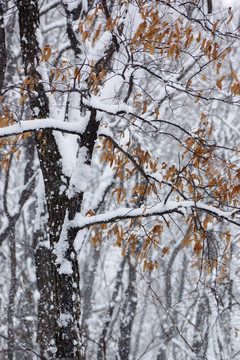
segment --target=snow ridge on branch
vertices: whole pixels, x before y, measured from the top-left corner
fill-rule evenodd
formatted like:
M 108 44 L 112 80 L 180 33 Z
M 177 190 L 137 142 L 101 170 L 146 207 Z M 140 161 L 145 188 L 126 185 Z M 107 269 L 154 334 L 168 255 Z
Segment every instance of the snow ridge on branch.
M 109 223 L 114 222 L 117 220 L 125 220 L 139 217 L 162 216 L 173 213 L 177 213 L 185 216 L 186 211 L 195 209 L 201 211 L 203 211 L 217 217 L 232 223 L 240 227 L 240 222 L 233 220 L 235 214 L 239 213 L 239 209 L 235 209 L 231 211 L 224 211 L 217 208 L 211 205 L 204 204 L 203 202 L 185 201 L 178 202 L 174 201 L 169 201 L 167 204 L 161 203 L 154 206 L 150 208 L 143 208 L 143 207 L 135 209 L 125 208 L 120 208 L 114 211 L 110 211 L 103 214 L 94 215 L 90 217 L 86 217 L 80 214 L 77 214 L 74 220 L 69 223 L 69 227 L 73 227 L 77 230 L 80 230 L 86 227 L 103 223 Z

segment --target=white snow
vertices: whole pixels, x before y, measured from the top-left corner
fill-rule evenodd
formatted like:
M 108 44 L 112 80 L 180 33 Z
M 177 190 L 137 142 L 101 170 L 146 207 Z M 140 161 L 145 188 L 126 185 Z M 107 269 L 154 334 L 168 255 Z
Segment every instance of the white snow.
M 78 156 L 75 164 L 73 173 L 71 178 L 68 195 L 70 197 L 74 196 L 74 194 L 84 192 L 86 191 L 88 187 L 91 180 L 91 167 L 84 162 L 86 162 L 87 152 L 87 148 L 83 147 L 79 149 L 79 151 Z
M 134 110 L 129 106 L 124 103 L 120 104 L 111 104 L 112 99 L 109 104 L 102 101 L 101 101 L 100 97 L 92 95 L 89 101 L 88 102 L 89 105 L 97 109 L 108 113 L 115 114 L 120 113 L 118 112 L 130 113 Z
M 170 201 L 166 203 L 168 204 L 160 203 L 149 208 L 138 208 L 134 209 L 128 208 L 120 208 L 116 210 L 107 212 L 103 214 L 100 214 L 89 217 L 85 217 L 78 213 L 75 218 L 69 225 L 81 228 L 92 225 L 92 224 L 108 222 L 116 221 L 117 219 L 132 218 L 143 216 L 143 217 L 150 216 L 158 215 L 162 215 L 174 212 L 182 212 L 184 213 L 187 209 L 196 208 L 200 210 L 204 210 L 216 216 L 218 216 L 231 221 L 233 215 L 239 211 L 235 209 L 232 211 L 223 211 L 210 205 L 205 204 L 201 202 L 185 201 L 178 202 Z
M 17 124 L 12 125 L 7 127 L 0 128 L 0 137 L 9 136 L 23 133 L 24 132 L 33 131 L 43 129 L 49 129 L 66 132 L 74 134 L 79 134 L 79 135 L 83 133 L 86 125 L 84 121 L 80 121 L 77 123 L 73 123 L 75 124 L 65 122 L 50 118 L 45 118 L 47 119 L 43 119 L 25 120 L 21 121 Z

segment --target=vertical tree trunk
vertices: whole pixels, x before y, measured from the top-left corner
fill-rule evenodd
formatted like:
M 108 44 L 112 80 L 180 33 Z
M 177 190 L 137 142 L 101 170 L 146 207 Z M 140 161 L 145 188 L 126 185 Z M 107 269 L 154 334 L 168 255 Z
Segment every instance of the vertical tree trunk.
M 120 328 L 120 336 L 118 345 L 119 349 L 120 359 L 125 360 L 129 359 L 131 355 L 131 344 L 132 330 L 134 319 L 136 314 L 137 302 L 137 294 L 135 289 L 136 281 L 136 269 L 132 265 L 130 261 L 129 254 L 128 257 L 129 274 L 128 283 L 128 287 L 126 291 L 125 298 L 122 308 Z
M 9 300 L 7 317 L 8 319 L 8 360 L 12 360 L 14 355 L 14 345 L 15 341 L 14 324 L 14 307 L 15 303 L 16 285 L 16 255 L 15 234 L 15 224 L 13 224 L 11 228 L 12 229 L 9 235 L 10 251 L 10 260 L 11 274 L 11 278 L 9 294 Z
M 212 0 L 207 0 L 208 8 L 208 14 L 211 14 L 212 12 Z
M 53 277 L 51 255 L 50 249 L 46 246 L 47 242 L 46 236 L 40 228 L 34 235 L 35 249 L 35 258 L 36 270 L 37 286 L 40 297 L 38 303 L 38 316 L 37 339 L 40 349 L 40 353 L 43 358 L 46 357 L 50 359 L 54 358 L 54 349 L 56 345 L 55 333 L 56 323 L 56 316 L 54 306 L 53 295 L 54 297 L 53 288 Z
M 48 218 L 48 222 L 46 227 L 48 234 L 43 236 L 45 238 L 49 237 L 51 254 L 50 254 L 39 244 L 36 251 L 36 257 L 37 273 L 40 296 L 39 309 L 39 318 L 42 336 L 46 327 L 51 330 L 53 326 L 52 315 L 49 323 L 45 311 L 51 307 L 53 301 L 55 317 L 54 326 L 54 333 L 57 350 L 56 357 L 67 359 L 81 359 L 79 340 L 78 322 L 79 320 L 79 279 L 77 259 L 74 255 L 73 242 L 75 234 L 70 234 L 69 238 L 64 240 L 68 242 L 68 248 L 65 255 L 65 261 L 69 262 L 71 268 L 66 271 L 63 270 L 59 271 L 56 261 L 55 248 L 60 239 L 63 225 L 68 209 L 70 205 L 65 193 L 60 194 L 60 189 L 62 185 L 68 184 L 69 180 L 63 177 L 61 165 L 61 157 L 58 150 L 54 136 L 50 130 L 45 130 L 40 137 L 36 136 L 36 140 L 39 159 L 45 185 L 45 190 Z M 40 53 L 36 33 L 39 23 L 39 15 L 36 1 L 26 0 L 18 0 L 17 2 L 19 13 L 19 21 L 22 55 L 26 76 L 31 76 L 32 79 L 42 79 L 36 68 L 39 61 L 38 57 Z M 28 93 L 31 109 L 34 116 L 45 118 L 49 116 L 49 108 L 48 99 L 45 93 L 42 83 L 38 82 L 34 89 L 29 89 Z M 43 349 L 47 341 L 46 337 L 38 339 L 44 342 L 39 346 Z M 51 292 L 48 287 L 53 290 L 53 296 L 49 296 Z
M 123 285 L 123 279 L 124 267 L 126 262 L 126 258 L 123 258 L 120 264 L 118 272 L 117 271 L 116 281 L 114 289 L 111 300 L 109 303 L 109 306 L 107 311 L 105 323 L 102 330 L 98 343 L 99 345 L 99 349 L 97 355 L 97 359 L 100 360 L 106 360 L 107 358 L 107 340 L 108 334 L 110 327 L 114 310 L 114 309 L 116 305 L 116 299 L 119 294 L 120 290 Z
M 83 193 L 76 194 L 72 199 L 65 195 L 71 180 L 63 175 L 61 157 L 52 130 L 43 130 L 40 135 L 35 137 L 40 165 L 43 174 L 48 221 L 46 225 L 47 233 L 44 237 L 50 240 L 50 256 L 39 243 L 36 253 L 37 274 L 40 295 L 39 310 L 39 319 L 42 332 L 48 325 L 51 329 L 53 325 L 52 318 L 47 326 L 46 321 L 45 311 L 53 303 L 55 315 L 55 327 L 54 331 L 57 350 L 56 355 L 57 359 L 82 359 L 84 355 L 80 325 L 80 304 L 78 263 L 74 247 L 74 242 L 77 232 L 73 229 L 64 229 L 65 222 L 72 219 L 81 208 Z M 47 118 L 49 114 L 49 103 L 41 81 L 41 77 L 37 70 L 40 51 L 38 44 L 36 33 L 39 23 L 39 15 L 36 1 L 26 0 L 18 0 L 19 21 L 22 56 L 26 75 L 35 81 L 35 87 L 27 90 L 33 117 Z M 87 150 L 85 164 L 90 164 L 95 140 L 97 136 L 98 124 L 96 120 L 96 110 L 92 109 L 90 113 L 89 122 L 81 141 L 81 146 Z M 57 263 L 59 250 L 63 255 L 61 263 Z M 49 297 L 48 285 L 53 289 L 53 296 Z M 40 337 L 45 344 L 41 344 L 42 352 L 47 340 Z M 50 301 L 46 308 L 45 301 Z M 63 187 L 66 191 L 60 191 Z
M 5 33 L 4 19 L 3 17 L 4 13 L 3 6 L 3 0 L 0 0 L 0 94 L 1 96 L 4 81 L 6 66 L 6 52 Z

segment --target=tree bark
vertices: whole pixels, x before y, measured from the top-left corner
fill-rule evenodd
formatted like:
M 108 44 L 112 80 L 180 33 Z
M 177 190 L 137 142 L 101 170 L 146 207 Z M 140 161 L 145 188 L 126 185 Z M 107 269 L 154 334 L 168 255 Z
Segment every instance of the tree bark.
M 39 310 L 39 318 L 41 331 L 39 333 L 43 335 L 46 328 L 50 329 L 54 328 L 55 341 L 57 349 L 56 358 L 73 359 L 82 359 L 79 329 L 79 312 L 80 306 L 78 265 L 73 246 L 74 239 L 76 235 L 73 231 L 69 232 L 66 241 L 69 245 L 65 255 L 65 260 L 71 264 L 71 271 L 67 272 L 59 271 L 59 266 L 56 262 L 55 248 L 61 237 L 62 228 L 68 211 L 72 204 L 71 200 L 67 199 L 66 192 L 61 193 L 60 188 L 69 184 L 69 179 L 64 178 L 61 165 L 61 157 L 54 136 L 50 130 L 43 130 L 40 136 L 36 135 L 36 141 L 39 159 L 45 186 L 45 193 L 48 217 L 48 221 L 46 227 L 48 233 L 43 235 L 50 240 L 50 254 L 39 244 L 36 251 L 36 259 L 38 282 L 40 295 Z M 28 95 L 33 116 L 38 117 L 45 118 L 49 116 L 49 108 L 48 99 L 45 93 L 42 83 L 38 81 L 41 77 L 37 70 L 37 66 L 39 62 L 40 49 L 37 40 L 36 33 L 39 23 L 39 15 L 37 3 L 30 0 L 18 0 L 17 3 L 19 14 L 19 21 L 22 56 L 25 71 L 25 75 L 36 81 L 34 89 L 29 87 L 28 91 Z M 53 301 L 54 307 L 54 314 L 55 320 L 53 325 L 53 316 L 48 322 L 45 311 L 51 307 Z M 43 342 L 40 346 L 42 350 L 46 346 L 47 340 L 45 335 L 45 339 L 39 337 L 39 340 Z M 49 296 L 51 292 L 48 287 L 53 290 L 53 297 Z
M 207 1 L 208 5 L 208 14 L 211 14 L 212 12 L 212 0 L 209 0 Z
M 137 302 L 137 293 L 135 289 L 136 283 L 136 270 L 131 263 L 128 254 L 128 264 L 129 268 L 128 275 L 128 287 L 125 294 L 125 299 L 123 303 L 121 315 L 120 330 L 120 336 L 118 344 L 119 350 L 120 359 L 125 360 L 129 359 L 131 355 L 131 346 L 132 330 L 134 319 L 136 314 Z
M 39 308 L 39 319 L 42 333 L 48 325 L 50 330 L 53 325 L 52 318 L 47 326 L 45 312 L 51 305 L 51 298 L 46 289 L 49 285 L 53 290 L 53 301 L 55 316 L 54 332 L 57 351 L 55 356 L 59 359 L 82 359 L 84 355 L 80 322 L 79 272 L 77 259 L 73 243 L 78 232 L 73 228 L 63 232 L 65 221 L 72 220 L 77 212 L 81 210 L 83 193 L 75 194 L 73 198 L 68 198 L 67 191 L 71 180 L 63 174 L 61 156 L 57 146 L 55 138 L 51 130 L 43 130 L 40 134 L 36 134 L 35 140 L 37 145 L 37 150 L 44 181 L 46 204 L 48 219 L 46 226 L 47 232 L 46 237 L 50 242 L 50 254 L 39 244 L 36 253 L 36 259 L 40 297 Z M 28 91 L 28 96 L 33 117 L 47 118 L 49 114 L 49 103 L 37 68 L 39 61 L 40 50 L 36 34 L 39 24 L 39 15 L 37 3 L 30 0 L 18 0 L 19 21 L 22 55 L 25 71 L 25 75 L 30 77 L 35 83 L 34 88 L 29 86 Z M 86 148 L 87 152 L 85 164 L 90 164 L 95 140 L 97 136 L 98 124 L 96 120 L 96 110 L 91 108 L 88 125 L 82 137 L 80 146 Z M 57 264 L 57 249 L 64 243 L 64 258 L 62 264 Z M 47 342 L 46 338 L 41 340 L 45 343 L 41 345 L 42 351 Z M 43 304 L 47 301 L 50 301 L 47 307 Z M 65 187 L 65 191 L 60 190 Z
M 2 0 L 0 0 L 0 95 L 1 95 L 3 87 L 5 74 L 6 66 L 6 51 L 5 34 L 4 17 L 3 19 L 4 12 L 3 8 L 3 4 Z
M 12 360 L 14 355 L 15 331 L 14 333 L 14 308 L 15 304 L 16 284 L 16 255 L 15 234 L 15 228 L 13 224 L 12 229 L 12 230 L 9 234 L 10 249 L 11 275 L 11 280 L 9 294 L 8 315 L 7 313 L 8 321 L 8 360 Z

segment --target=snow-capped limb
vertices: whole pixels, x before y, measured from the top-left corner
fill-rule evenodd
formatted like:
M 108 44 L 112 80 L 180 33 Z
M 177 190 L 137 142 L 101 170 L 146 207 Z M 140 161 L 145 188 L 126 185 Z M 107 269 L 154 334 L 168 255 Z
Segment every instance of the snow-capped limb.
M 103 223 L 109 223 L 114 222 L 118 220 L 122 220 L 135 218 L 139 217 L 162 216 L 174 213 L 185 215 L 187 210 L 193 210 L 202 211 L 207 213 L 215 217 L 220 218 L 229 222 L 237 226 L 240 226 L 240 223 L 233 218 L 235 214 L 239 213 L 240 209 L 235 209 L 231 211 L 224 211 L 217 208 L 211 205 L 208 205 L 201 202 L 187 201 L 176 202 L 174 201 L 170 201 L 166 204 L 162 203 L 158 204 L 150 208 L 137 208 L 133 209 L 127 208 L 121 208 L 114 211 L 110 211 L 103 214 L 99 214 L 88 217 L 82 216 L 81 214 L 77 214 L 74 220 L 69 223 L 69 227 L 73 227 L 77 230 L 80 230 L 86 227 Z
M 85 99 L 84 103 L 92 108 L 94 108 L 97 110 L 112 114 L 130 113 L 133 112 L 133 108 L 124 103 L 120 104 L 109 104 L 102 102 L 98 96 L 96 96 L 92 95 L 90 99 L 87 102 Z
M 25 132 L 38 131 L 42 129 L 49 129 L 77 135 L 81 135 L 85 130 L 86 122 L 84 121 L 77 123 L 71 123 L 63 122 L 55 119 L 48 118 L 44 119 L 25 120 L 13 125 L 6 127 L 0 128 L 0 137 L 4 137 L 9 136 L 25 133 Z
M 85 131 L 86 127 L 86 123 L 85 118 L 79 119 L 78 123 L 72 123 L 60 121 L 58 119 L 50 118 L 39 118 L 37 119 L 20 121 L 13 125 L 5 127 L 0 128 L 0 138 L 3 137 L 21 134 L 25 132 L 38 131 L 44 129 L 49 129 L 63 132 L 76 135 L 81 135 Z M 95 109 L 100 111 L 105 112 L 111 115 L 116 115 L 126 113 L 134 114 L 130 112 L 133 109 L 125 104 L 119 105 L 109 105 L 102 102 L 97 96 L 92 96 L 90 100 L 84 104 L 90 108 L 88 109 Z

